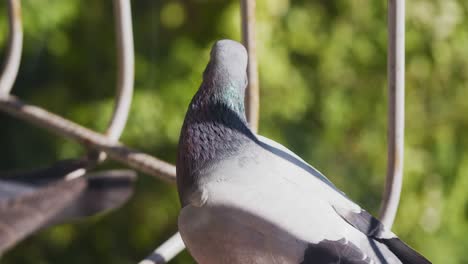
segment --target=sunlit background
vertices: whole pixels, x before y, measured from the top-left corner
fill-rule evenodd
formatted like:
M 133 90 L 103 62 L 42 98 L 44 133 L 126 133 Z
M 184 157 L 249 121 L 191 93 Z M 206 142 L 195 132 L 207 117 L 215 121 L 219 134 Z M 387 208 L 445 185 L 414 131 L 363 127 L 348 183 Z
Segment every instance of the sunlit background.
M 324 173 L 351 197 L 374 214 L 378 211 L 386 169 L 386 123 L 387 103 L 386 80 L 386 1 L 354 0 L 257 0 L 257 32 L 261 93 L 260 133 L 284 144 Z M 405 177 L 401 204 L 394 227 L 396 233 L 435 263 L 468 263 L 468 99 L 468 1 L 464 0 L 407 0 Z M 134 0 L 133 8 L 136 60 L 135 94 L 129 121 L 122 138 L 123 143 L 175 163 L 176 146 L 186 107 L 198 87 L 213 41 L 224 38 L 240 40 L 239 1 L 199 0 L 162 1 Z M 22 0 L 25 44 L 21 68 L 13 93 L 26 101 L 43 107 L 97 131 L 104 131 L 112 110 L 116 77 L 116 61 L 111 0 Z M 150 176 L 141 174 L 137 184 L 136 195 L 120 210 L 82 222 L 59 226 L 42 231 L 22 242 L 2 258 L 3 264 L 108 263 L 119 264 L 136 263 L 177 230 L 176 219 L 180 207 L 175 188 Z M 45 166 L 59 159 L 76 157 L 86 152 L 81 146 L 0 113 L 0 170 Z M 6 0 L 0 3 L 0 57 L 3 62 L 7 33 Z M 195 263 L 185 252 L 170 263 Z M 120 164 L 109 162 L 102 167 L 120 168 Z

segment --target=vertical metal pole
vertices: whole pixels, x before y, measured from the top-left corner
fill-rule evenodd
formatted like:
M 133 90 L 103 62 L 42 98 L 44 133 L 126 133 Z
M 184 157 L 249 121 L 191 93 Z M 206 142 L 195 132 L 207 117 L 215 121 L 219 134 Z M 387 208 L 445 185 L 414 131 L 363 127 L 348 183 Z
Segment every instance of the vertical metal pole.
M 256 0 L 240 0 L 241 11 L 242 31 L 242 41 L 248 52 L 248 66 L 247 70 L 248 78 L 248 84 L 246 92 L 246 116 L 251 129 L 256 133 L 258 131 L 259 111 L 259 88 L 258 71 L 256 47 L 255 30 L 255 12 Z
M 118 71 L 116 103 L 111 121 L 106 132 L 110 140 L 117 141 L 122 133 L 126 123 L 130 109 L 133 94 L 134 78 L 134 49 L 133 40 L 132 17 L 130 0 L 114 0 L 115 31 L 117 46 Z
M 116 90 L 117 90 L 114 108 L 106 133 L 107 137 L 114 142 L 118 142 L 127 122 L 128 117 L 130 110 L 133 95 L 134 81 L 134 47 L 133 40 L 132 17 L 130 0 L 113 0 L 114 7 L 115 27 L 117 55 L 117 77 Z M 106 153 L 93 150 L 89 153 L 88 157 L 102 163 L 107 158 Z
M 8 47 L 6 53 L 4 65 L 2 71 L 0 78 L 0 96 L 5 96 L 9 94 L 11 90 L 16 79 L 20 63 L 23 43 L 23 35 L 21 15 L 21 5 L 20 0 L 9 0 L 8 3 L 9 37 L 8 38 Z
M 405 0 L 388 0 L 388 61 L 387 65 L 388 69 L 388 112 L 388 155 L 387 174 L 383 199 L 380 211 L 380 216 L 382 221 L 386 227 L 391 228 L 395 218 L 399 203 L 402 185 L 403 175 L 404 143 L 404 107 L 405 73 Z

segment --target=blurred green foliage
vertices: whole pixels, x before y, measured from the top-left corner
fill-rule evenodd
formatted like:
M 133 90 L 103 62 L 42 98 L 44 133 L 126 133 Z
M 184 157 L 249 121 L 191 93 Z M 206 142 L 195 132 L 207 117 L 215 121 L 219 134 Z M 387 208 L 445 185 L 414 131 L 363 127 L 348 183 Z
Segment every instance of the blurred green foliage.
M 257 30 L 261 88 L 261 112 L 260 133 L 283 143 L 323 172 L 352 198 L 375 214 L 380 202 L 386 166 L 386 1 L 354 0 L 317 1 L 257 0 Z M 394 228 L 401 237 L 436 263 L 467 263 L 468 223 L 468 2 L 464 0 L 413 0 L 407 2 L 407 37 L 405 180 L 401 204 Z M 197 0 L 132 1 L 133 7 L 136 59 L 135 97 L 128 124 L 122 142 L 174 163 L 179 132 L 186 107 L 199 85 L 212 43 L 221 38 L 240 39 L 238 1 Z M 20 71 L 13 93 L 31 103 L 39 105 L 98 131 L 104 131 L 113 105 L 116 65 L 114 33 L 111 1 L 79 0 L 22 0 L 26 44 Z M 82 222 L 48 229 L 24 241 L 2 259 L 4 264 L 41 263 L 136 263 L 175 231 L 179 205 L 175 188 L 142 174 L 137 185 L 137 193 L 125 207 L 118 211 Z M 0 113 L 0 169 L 29 168 L 46 165 L 58 159 L 74 157 L 86 152 L 80 146 Z M 0 27 L 1 59 L 4 55 L 7 31 L 5 1 L 0 4 Z M 184 253 L 171 263 L 193 263 L 189 255 Z M 121 167 L 117 163 L 108 162 L 104 167 Z

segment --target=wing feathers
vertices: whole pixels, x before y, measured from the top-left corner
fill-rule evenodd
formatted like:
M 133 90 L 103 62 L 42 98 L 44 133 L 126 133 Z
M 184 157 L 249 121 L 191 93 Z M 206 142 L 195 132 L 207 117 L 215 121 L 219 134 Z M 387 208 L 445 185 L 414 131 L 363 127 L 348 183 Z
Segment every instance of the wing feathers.
M 88 174 L 82 177 L 67 179 L 67 174 L 86 167 L 88 163 L 83 160 L 66 160 L 58 162 L 47 168 L 17 173 L 1 173 L 0 184 L 0 255 L 5 251 L 32 233 L 44 227 L 81 218 L 119 207 L 129 199 L 133 192 L 133 183 L 136 178 L 136 172 L 129 170 L 114 170 Z
M 362 210 L 358 213 L 341 207 L 333 206 L 334 209 L 344 220 L 364 234 L 369 237 L 380 237 L 385 231 L 383 224 L 377 219 L 364 210 Z
M 39 229 L 47 222 L 72 201 L 82 192 L 86 185 L 86 181 L 81 177 L 71 181 L 62 181 L 55 183 L 31 193 L 15 198 L 0 201 L 0 254 L 31 233 Z
M 0 172 L 0 179 L 8 181 L 12 181 L 26 184 L 32 186 L 39 186 L 58 180 L 62 178 L 69 173 L 70 173 L 81 168 L 85 168 L 89 166 L 90 162 L 84 159 L 68 159 L 56 162 L 50 166 L 45 168 L 36 169 L 24 171 Z
M 338 207 L 333 206 L 336 212 L 348 223 L 369 237 L 387 246 L 389 250 L 399 258 L 402 263 L 407 264 L 430 264 L 430 261 L 399 239 L 390 232 L 386 230 L 383 224 L 377 219 L 365 211 L 355 212 Z M 393 235 L 391 237 L 387 234 Z
M 344 239 L 341 239 L 336 241 L 328 240 L 324 240 L 316 244 L 309 244 L 305 252 L 304 259 L 300 264 L 332 263 L 355 264 L 371 264 L 372 260 L 364 254 L 357 246 L 350 242 Z
M 396 236 L 395 238 L 385 239 L 376 239 L 380 242 L 381 242 L 387 246 L 402 262 L 402 263 L 415 264 L 431 264 L 431 262 L 427 259 L 398 238 Z
M 133 184 L 137 176 L 136 172 L 129 170 L 111 170 L 88 174 L 87 177 L 88 184 L 85 190 L 74 203 L 70 205 L 55 218 L 53 224 L 74 220 L 115 209 L 121 206 L 130 198 L 133 193 Z

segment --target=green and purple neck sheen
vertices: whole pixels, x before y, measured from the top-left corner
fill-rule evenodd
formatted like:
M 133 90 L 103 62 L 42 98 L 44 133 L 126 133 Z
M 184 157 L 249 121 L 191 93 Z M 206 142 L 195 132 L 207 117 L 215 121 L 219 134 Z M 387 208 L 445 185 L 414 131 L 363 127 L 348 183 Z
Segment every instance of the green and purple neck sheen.
M 211 53 L 210 61 L 207 66 L 203 75 L 203 82 L 191 102 L 186 114 L 179 141 L 177 167 L 177 178 L 179 193 L 183 204 L 187 203 L 187 197 L 198 185 L 204 171 L 220 161 L 236 154 L 240 148 L 251 140 L 255 140 L 255 136 L 248 127 L 245 115 L 244 104 L 244 96 L 247 83 L 247 52 L 241 44 L 230 40 L 221 40 L 214 44 Z

